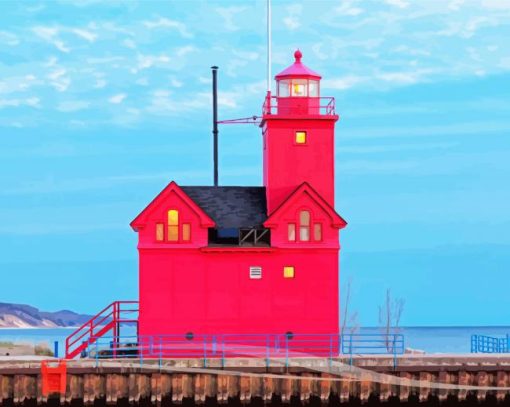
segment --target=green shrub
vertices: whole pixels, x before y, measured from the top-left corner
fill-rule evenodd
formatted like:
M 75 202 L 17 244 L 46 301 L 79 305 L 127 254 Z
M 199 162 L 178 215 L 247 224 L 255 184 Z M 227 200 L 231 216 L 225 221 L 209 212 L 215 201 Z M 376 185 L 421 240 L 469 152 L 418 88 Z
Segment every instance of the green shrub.
M 34 346 L 34 354 L 40 356 L 54 356 L 54 354 L 48 346 L 49 345 L 43 344 L 38 344 Z

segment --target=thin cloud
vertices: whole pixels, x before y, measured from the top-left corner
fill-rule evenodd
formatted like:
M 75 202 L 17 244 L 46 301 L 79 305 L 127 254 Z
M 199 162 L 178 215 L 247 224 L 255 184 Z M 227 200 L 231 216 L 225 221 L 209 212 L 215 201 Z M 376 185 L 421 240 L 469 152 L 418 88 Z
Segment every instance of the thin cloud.
M 8 107 L 16 107 L 25 106 L 35 108 L 39 108 L 40 106 L 40 99 L 37 97 L 29 97 L 31 98 L 19 99 L 0 99 L 0 109 L 2 109 Z
M 108 99 L 109 102 L 113 104 L 119 104 L 123 102 L 126 98 L 127 96 L 125 93 L 122 93 L 114 95 Z
M 134 73 L 157 66 L 168 66 L 168 64 L 171 60 L 170 57 L 165 54 L 155 55 L 145 55 L 139 54 L 137 57 L 137 67 L 132 69 L 133 74 Z
M 171 86 L 172 86 L 176 88 L 181 88 L 183 86 L 183 82 L 180 81 L 175 78 L 171 78 L 170 82 Z
M 22 92 L 26 92 L 36 85 L 41 85 L 42 81 L 32 74 L 29 74 L 24 76 L 19 76 L 5 77 L 2 79 L 0 79 L 0 93 L 3 94 Z
M 409 6 L 409 2 L 404 0 L 384 0 L 385 3 L 389 5 L 397 7 L 403 9 L 403 8 L 407 8 Z
M 59 32 L 60 32 L 59 28 L 55 27 L 40 26 L 32 27 L 32 31 L 40 38 L 48 43 L 53 45 L 62 52 L 66 53 L 70 53 L 70 49 L 65 44 L 58 36 Z
M 482 0 L 482 7 L 489 9 L 504 10 L 510 10 L 510 4 L 508 1 L 504 0 Z
M 222 25 L 226 30 L 231 31 L 237 31 L 241 28 L 235 22 L 237 15 L 241 13 L 247 9 L 246 7 L 234 6 L 229 7 L 220 7 L 216 8 L 216 12 L 222 17 L 223 21 Z
M 83 39 L 84 39 L 89 42 L 95 42 L 98 37 L 97 34 L 95 34 L 90 31 L 89 31 L 82 29 L 78 29 L 76 28 L 71 31 L 76 35 Z
M 123 41 L 122 44 L 128 48 L 133 49 L 135 49 L 137 46 L 135 41 L 131 39 L 128 38 Z
M 321 84 L 323 88 L 328 89 L 345 90 L 353 87 L 359 84 L 363 83 L 367 80 L 365 77 L 353 75 L 343 76 L 345 77 L 336 78 L 332 78 L 323 80 Z
M 340 6 L 335 8 L 334 11 L 336 14 L 344 16 L 357 16 L 363 13 L 364 9 L 357 7 L 353 5 L 353 2 L 349 1 L 344 1 Z
M 78 100 L 67 100 L 69 101 L 64 101 L 59 103 L 57 107 L 57 110 L 63 112 L 73 112 L 86 109 L 90 106 L 90 102 L 86 101 Z
M 175 29 L 182 37 L 187 38 L 192 38 L 193 36 L 184 23 L 179 21 L 173 20 L 166 18 L 160 17 L 159 19 L 150 21 L 144 21 L 143 24 L 146 27 L 151 30 L 160 28 Z
M 12 188 L 5 188 L 0 191 L 0 196 L 43 194 L 79 192 L 83 191 L 101 189 L 106 189 L 117 186 L 128 184 L 158 182 L 168 182 L 173 179 L 189 177 L 189 178 L 206 176 L 210 172 L 202 171 L 173 171 L 171 172 L 140 174 L 114 175 L 108 175 L 100 177 L 82 178 L 64 180 L 49 178 L 38 179 L 28 183 Z
M 287 7 L 286 9 L 287 13 L 286 17 L 284 17 L 283 22 L 286 27 L 291 31 L 295 30 L 301 26 L 300 17 L 302 10 L 302 6 L 298 4 L 294 4 L 292 5 Z
M 360 128 L 343 133 L 343 137 L 360 139 L 365 138 L 382 138 L 405 137 L 441 137 L 453 135 L 470 135 L 503 134 L 510 131 L 510 123 L 505 122 L 485 121 L 469 122 L 450 124 L 413 127 L 391 127 L 369 128 Z
M 284 18 L 283 21 L 286 27 L 290 30 L 295 30 L 301 26 L 299 19 L 295 16 L 288 16 Z
M 67 70 L 64 68 L 58 68 L 47 75 L 48 79 L 50 79 L 50 83 L 57 91 L 62 92 L 66 91 L 70 85 L 71 81 L 67 74 Z
M 182 57 L 197 50 L 196 47 L 189 45 L 181 47 L 180 47 L 176 49 L 175 53 L 178 57 Z
M 3 43 L 10 46 L 14 46 L 19 45 L 20 41 L 16 35 L 6 31 L 0 31 L 0 43 Z
M 99 78 L 97 79 L 96 80 L 96 84 L 95 82 L 94 88 L 98 89 L 102 89 L 103 88 L 107 85 L 107 81 L 105 79 Z

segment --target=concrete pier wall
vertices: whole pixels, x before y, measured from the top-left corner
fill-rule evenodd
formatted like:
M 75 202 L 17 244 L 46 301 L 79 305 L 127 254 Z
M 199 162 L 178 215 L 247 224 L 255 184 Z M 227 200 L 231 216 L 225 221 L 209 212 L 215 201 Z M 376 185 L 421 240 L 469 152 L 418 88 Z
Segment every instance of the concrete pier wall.
M 130 360 L 70 361 L 67 366 L 65 394 L 43 395 L 40 361 L 0 361 L 0 401 L 1 405 L 42 404 L 50 402 L 86 405 L 130 403 L 134 404 L 145 403 L 155 405 L 216 403 L 221 404 L 229 402 L 277 404 L 295 402 L 352 403 L 383 402 L 429 402 L 440 403 L 448 400 L 510 403 L 510 357 L 464 356 L 420 356 L 414 357 L 402 357 L 395 369 L 392 358 L 382 357 L 365 358 L 357 357 L 352 360 L 357 367 L 352 369 L 345 365 L 346 359 L 307 359 L 291 360 L 288 366 L 284 366 L 284 361 L 268 361 L 249 359 L 228 360 L 222 367 L 221 361 L 207 361 L 208 365 L 204 367 L 204 361 L 199 359 L 149 361 Z

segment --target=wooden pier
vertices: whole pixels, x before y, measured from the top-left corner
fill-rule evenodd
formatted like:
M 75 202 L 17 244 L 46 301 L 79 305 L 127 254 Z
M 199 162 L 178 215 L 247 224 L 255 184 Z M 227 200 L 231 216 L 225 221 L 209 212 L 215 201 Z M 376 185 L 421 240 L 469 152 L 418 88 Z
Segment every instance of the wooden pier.
M 95 405 L 139 405 L 208 404 L 267 404 L 304 403 L 337 405 L 345 403 L 355 404 L 381 402 L 427 403 L 462 402 L 466 401 L 510 404 L 510 356 L 490 355 L 408 355 L 399 357 L 397 368 L 390 357 L 356 357 L 352 360 L 354 367 L 349 367 L 350 359 L 297 359 L 289 361 L 289 367 L 284 366 L 284 361 L 252 359 L 230 359 L 223 362 L 209 359 L 206 367 L 202 359 L 179 359 L 158 361 L 120 360 L 85 360 L 68 361 L 65 379 L 65 394 L 56 393 L 43 395 L 41 360 L 0 360 L 0 402 L 1 406 L 47 404 Z

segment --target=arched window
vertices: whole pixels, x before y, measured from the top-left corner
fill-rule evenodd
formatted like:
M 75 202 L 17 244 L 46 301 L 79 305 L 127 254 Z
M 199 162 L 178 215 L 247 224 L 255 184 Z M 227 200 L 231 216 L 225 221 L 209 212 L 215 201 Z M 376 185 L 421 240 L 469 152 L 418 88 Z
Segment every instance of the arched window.
M 168 211 L 168 225 L 167 240 L 173 242 L 175 242 L 179 240 L 179 213 L 176 209 L 172 209 Z
M 304 242 L 308 242 L 312 240 L 316 242 L 322 241 L 323 236 L 322 223 L 312 222 L 310 210 L 301 210 L 298 214 L 298 218 L 297 222 L 287 223 L 287 240 L 290 242 L 294 242 L 299 241 Z
M 300 241 L 309 241 L 310 239 L 310 212 L 307 210 L 301 210 L 299 216 L 299 223 L 300 221 L 299 230 Z

